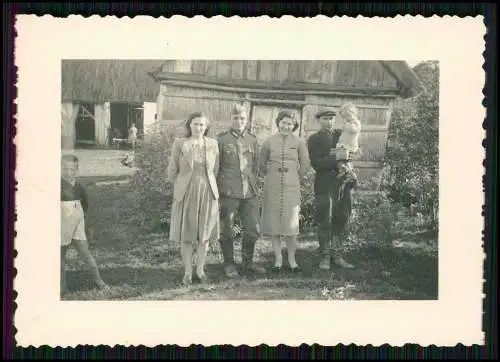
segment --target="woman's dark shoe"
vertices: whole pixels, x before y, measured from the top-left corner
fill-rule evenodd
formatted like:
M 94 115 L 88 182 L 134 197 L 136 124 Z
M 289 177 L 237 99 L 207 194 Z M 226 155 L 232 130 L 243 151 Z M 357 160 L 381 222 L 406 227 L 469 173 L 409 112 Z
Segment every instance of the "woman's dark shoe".
M 300 267 L 298 266 L 294 266 L 296 267 L 290 267 L 290 271 L 295 274 L 297 273 L 301 273 L 302 271 Z
M 271 269 L 272 273 L 276 274 L 281 272 L 282 271 L 282 267 L 274 266 Z
M 196 278 L 199 283 L 202 284 L 207 285 L 205 284 L 210 284 L 210 280 L 205 273 L 201 275 L 196 275 Z

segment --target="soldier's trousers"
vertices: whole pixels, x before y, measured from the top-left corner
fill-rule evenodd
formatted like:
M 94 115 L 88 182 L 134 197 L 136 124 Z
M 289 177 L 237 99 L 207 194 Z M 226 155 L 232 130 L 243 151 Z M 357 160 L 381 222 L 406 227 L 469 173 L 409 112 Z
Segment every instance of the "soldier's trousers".
M 255 244 L 260 235 L 259 226 L 259 213 L 260 209 L 259 200 L 255 197 L 242 199 L 223 196 L 220 199 L 220 213 L 221 235 L 219 240 L 222 251 L 225 264 L 234 264 L 234 247 L 233 228 L 235 221 L 235 216 L 238 214 L 241 221 L 242 233 L 242 260 L 245 265 L 251 264 L 253 260 Z
M 324 193 L 315 195 L 316 213 L 316 221 L 318 228 L 318 236 L 320 251 L 323 254 L 331 254 L 338 255 L 342 246 L 342 243 L 346 235 L 347 227 L 352 211 L 352 189 L 346 189 L 341 199 L 337 201 L 333 193 Z

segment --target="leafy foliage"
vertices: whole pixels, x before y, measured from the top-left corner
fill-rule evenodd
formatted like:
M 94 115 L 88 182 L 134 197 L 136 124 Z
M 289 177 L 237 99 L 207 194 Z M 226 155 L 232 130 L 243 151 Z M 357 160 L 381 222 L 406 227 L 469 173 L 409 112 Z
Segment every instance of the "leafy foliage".
M 146 132 L 145 137 L 146 141 L 142 143 L 136 152 L 135 160 L 138 170 L 131 181 L 131 192 L 135 200 L 140 219 L 142 223 L 142 227 L 148 227 L 153 229 L 162 228 L 168 231 L 168 223 L 170 219 L 170 212 L 172 201 L 172 186 L 167 180 L 167 170 L 171 149 L 176 133 L 175 127 L 163 127 L 158 121 Z
M 439 125 L 439 63 L 434 61 L 428 61 L 417 65 L 414 70 L 426 87 L 426 91 L 416 98 L 398 103 L 392 114 L 386 156 L 386 165 L 388 169 L 388 177 L 384 180 L 383 187 L 393 202 L 400 203 L 409 208 L 415 213 L 424 215 L 432 228 L 437 228 L 438 186 L 438 169 L 439 151 L 438 147 Z

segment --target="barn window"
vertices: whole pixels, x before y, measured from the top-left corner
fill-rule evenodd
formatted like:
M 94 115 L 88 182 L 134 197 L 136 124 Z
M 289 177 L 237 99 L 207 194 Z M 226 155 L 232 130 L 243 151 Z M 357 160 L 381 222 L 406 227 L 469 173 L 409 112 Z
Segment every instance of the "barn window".
M 96 139 L 95 130 L 94 104 L 90 103 L 79 103 L 79 108 L 78 113 L 75 124 L 76 138 L 76 143 L 82 145 L 95 145 L 95 137 Z

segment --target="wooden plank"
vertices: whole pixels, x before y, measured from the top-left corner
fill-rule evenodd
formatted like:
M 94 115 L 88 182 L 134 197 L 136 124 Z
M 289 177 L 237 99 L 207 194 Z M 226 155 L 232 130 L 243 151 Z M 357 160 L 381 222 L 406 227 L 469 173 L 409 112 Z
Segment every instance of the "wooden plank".
M 290 62 L 285 60 L 282 60 L 277 62 L 276 76 L 276 80 L 280 82 L 286 82 L 288 81 L 288 77 L 289 67 Z
M 299 82 L 306 82 L 306 72 L 308 61 L 297 61 L 298 69 L 297 67 L 296 81 Z
M 324 84 L 334 84 L 336 67 L 337 64 L 336 61 L 323 61 L 322 65 L 323 69 L 321 76 L 320 82 Z
M 229 80 L 231 79 L 232 69 L 232 61 L 228 60 L 218 60 L 217 63 L 217 77 L 223 79 Z
M 372 62 L 371 63 L 371 73 L 370 86 L 378 88 L 383 87 L 384 70 L 380 64 L 379 62 L 374 61 Z
M 243 69 L 244 61 L 242 60 L 235 60 L 233 61 L 232 62 L 232 68 L 231 79 L 239 80 L 243 79 Z
M 193 74 L 204 75 L 206 74 L 205 69 L 205 60 L 193 60 L 192 63 L 192 72 Z
M 352 61 L 348 61 L 342 60 L 337 62 L 336 80 L 335 84 L 343 86 L 354 86 L 355 72 L 355 63 Z
M 236 87 L 234 81 L 217 79 L 215 80 L 211 79 L 209 80 L 205 79 L 206 82 L 195 81 L 173 80 L 173 75 L 170 80 L 162 80 L 160 84 L 190 87 L 204 89 L 210 89 L 222 91 L 250 93 L 254 92 L 276 94 L 277 91 L 284 94 L 307 95 L 319 95 L 328 96 L 337 95 L 345 97 L 347 96 L 356 97 L 371 96 L 381 98 L 395 98 L 399 92 L 395 89 L 385 89 L 373 88 L 361 89 L 353 87 L 345 87 L 332 85 L 303 83 L 301 84 L 294 84 L 286 83 L 282 84 L 268 83 L 264 85 L 260 82 L 252 81 L 240 81 Z
M 371 73 L 371 61 L 367 61 L 364 60 L 360 61 L 356 61 L 356 72 L 355 84 L 356 86 L 365 87 L 370 86 L 371 78 L 372 74 Z
M 323 61 L 319 60 L 311 60 L 313 61 L 308 61 L 306 67 L 306 72 L 305 76 L 306 78 L 306 82 L 311 83 L 321 83 L 321 75 L 323 71 Z
M 205 67 L 206 76 L 211 77 L 216 77 L 217 75 L 217 61 L 215 60 L 206 60 Z
M 365 131 L 360 134 L 359 141 L 360 150 L 356 160 L 363 161 L 372 161 L 381 162 L 384 156 L 386 148 L 387 132 L 369 132 Z
M 289 65 L 288 66 L 288 76 L 287 74 L 288 83 L 296 83 L 297 81 L 298 64 L 297 61 L 290 61 Z
M 391 75 L 388 71 L 384 69 L 383 78 L 383 87 L 392 88 L 396 88 L 397 86 L 397 82 L 396 78 Z
M 182 73 L 191 74 L 192 70 L 192 60 L 176 60 L 175 63 L 175 72 L 178 73 Z
M 359 110 L 359 116 L 362 121 L 363 125 L 383 126 L 387 126 L 390 116 L 390 108 L 359 108 L 358 106 Z
M 306 82 L 306 73 L 307 65 L 308 61 L 298 60 L 292 60 L 294 61 L 290 61 L 289 65 L 288 76 L 289 83 L 302 83 Z
M 258 66 L 258 61 L 256 60 L 247 60 L 246 63 L 246 69 L 245 78 L 243 79 L 252 80 L 257 80 L 258 78 L 257 70 Z
M 273 80 L 273 65 L 272 61 L 268 60 L 261 60 L 259 61 L 260 67 L 259 77 L 258 79 L 259 81 L 268 82 Z

